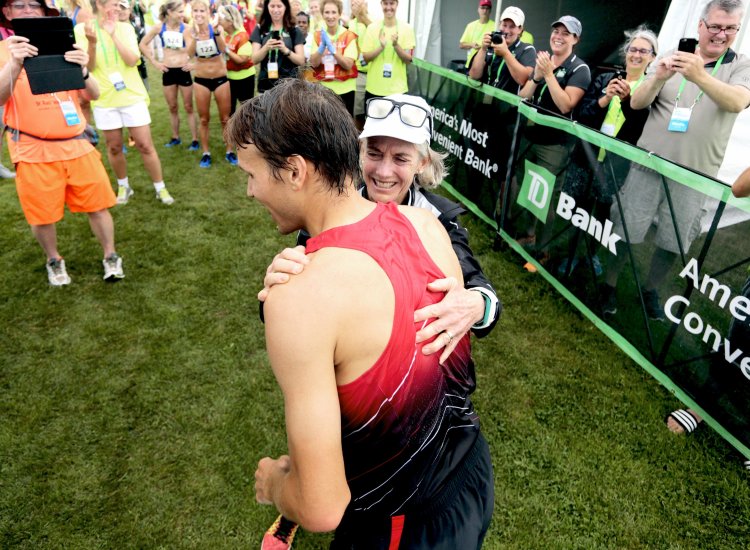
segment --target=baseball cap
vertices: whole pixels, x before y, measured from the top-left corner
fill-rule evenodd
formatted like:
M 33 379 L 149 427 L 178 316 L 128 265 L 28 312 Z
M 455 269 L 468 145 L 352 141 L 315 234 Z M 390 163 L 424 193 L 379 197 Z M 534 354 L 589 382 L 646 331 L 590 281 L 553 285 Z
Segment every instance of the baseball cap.
M 556 25 L 561 24 L 566 27 L 569 32 L 576 35 L 576 36 L 580 37 L 582 30 L 582 26 L 580 21 L 576 18 L 572 16 L 568 15 L 564 15 L 556 21 L 551 24 L 552 28 Z
M 389 96 L 372 98 L 367 102 L 367 116 L 363 130 L 359 137 L 362 139 L 379 136 L 394 137 L 415 144 L 429 143 L 430 139 L 432 112 L 430 106 L 422 97 L 404 94 L 394 94 Z
M 123 8 L 129 8 L 130 6 L 129 0 L 119 0 L 118 5 L 119 6 Z
M 479 7 L 492 7 L 492 3 L 491 0 L 480 0 L 479 5 Z
M 500 17 L 500 21 L 508 19 L 512 20 L 516 26 L 523 26 L 525 20 L 525 16 L 523 12 L 520 8 L 512 6 L 508 6 L 502 13 Z

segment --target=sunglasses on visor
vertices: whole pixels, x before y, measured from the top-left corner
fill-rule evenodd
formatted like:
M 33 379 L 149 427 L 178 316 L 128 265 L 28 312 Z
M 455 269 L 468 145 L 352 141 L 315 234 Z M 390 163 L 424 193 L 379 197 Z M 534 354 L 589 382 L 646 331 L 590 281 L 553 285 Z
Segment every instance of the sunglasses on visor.
M 385 119 L 392 113 L 394 109 L 398 110 L 401 122 L 408 126 L 420 128 L 424 125 L 425 120 L 429 120 L 429 130 L 432 134 L 432 117 L 430 112 L 424 108 L 410 103 L 393 101 L 387 98 L 372 98 L 367 101 L 367 116 L 374 119 Z

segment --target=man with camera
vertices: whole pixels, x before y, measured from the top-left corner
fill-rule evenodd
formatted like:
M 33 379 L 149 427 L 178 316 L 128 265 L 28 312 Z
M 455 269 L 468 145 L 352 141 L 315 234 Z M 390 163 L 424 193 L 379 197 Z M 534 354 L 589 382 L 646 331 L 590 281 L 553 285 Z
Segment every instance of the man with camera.
M 469 76 L 475 80 L 480 80 L 484 83 L 516 95 L 531 76 L 536 62 L 536 51 L 533 46 L 521 41 L 525 19 L 523 11 L 516 7 L 510 6 L 503 11 L 498 31 L 484 34 L 478 54 L 474 56 L 469 71 Z
M 637 145 L 660 156 L 712 177 L 718 173 L 734 123 L 738 115 L 750 105 L 750 59 L 730 49 L 740 30 L 744 9 L 742 0 L 711 0 L 704 8 L 697 26 L 698 42 L 692 51 L 671 51 L 653 63 L 645 80 L 631 96 L 631 109 L 651 108 L 643 131 Z M 657 291 L 669 274 L 678 254 L 687 253 L 694 239 L 699 235 L 706 202 L 706 195 L 639 165 L 630 169 L 619 195 L 622 217 L 617 202 L 612 206 L 613 233 L 627 236 L 630 244 L 642 244 L 655 217 L 659 219 L 654 241 L 656 246 L 642 291 L 643 299 L 648 317 L 653 320 L 666 320 Z M 612 258 L 602 290 L 602 309 L 605 316 L 617 313 L 616 288 L 618 276 L 628 256 L 618 248 L 618 254 Z
M 8 130 L 8 148 L 17 171 L 16 186 L 20 203 L 33 234 L 46 254 L 48 280 L 51 286 L 67 286 L 71 281 L 57 246 L 56 223 L 62 219 L 66 203 L 70 212 L 86 212 L 91 228 L 103 249 L 104 280 L 115 281 L 124 277 L 121 258 L 115 252 L 113 221 L 108 209 L 115 205 L 115 196 L 99 153 L 84 136 L 86 122 L 79 105 L 78 98 L 95 99 L 100 95 L 97 81 L 90 77 L 87 67 L 89 56 L 80 46 L 74 45 L 64 53 L 65 61 L 81 66 L 84 88 L 80 90 L 61 90 L 54 93 L 33 94 L 23 61 L 39 55 L 39 48 L 26 37 L 15 35 L 0 42 L 0 104 L 6 107 L 3 120 Z M 0 0 L 0 24 L 12 27 L 14 20 L 60 15 L 56 10 L 37 0 Z

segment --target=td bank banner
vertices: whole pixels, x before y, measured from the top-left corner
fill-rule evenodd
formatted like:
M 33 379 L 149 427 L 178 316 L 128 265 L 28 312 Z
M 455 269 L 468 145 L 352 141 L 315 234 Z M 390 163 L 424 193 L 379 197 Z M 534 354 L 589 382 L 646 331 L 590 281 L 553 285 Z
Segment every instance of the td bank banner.
M 542 113 L 518 98 L 468 80 L 465 76 L 417 60 L 410 72 L 410 93 L 421 95 L 434 107 L 433 147 L 446 151 L 451 172 L 444 185 L 522 257 L 528 269 L 537 271 L 645 369 L 702 416 L 746 457 L 750 458 L 750 258 L 750 199 L 734 199 L 728 186 L 568 120 Z

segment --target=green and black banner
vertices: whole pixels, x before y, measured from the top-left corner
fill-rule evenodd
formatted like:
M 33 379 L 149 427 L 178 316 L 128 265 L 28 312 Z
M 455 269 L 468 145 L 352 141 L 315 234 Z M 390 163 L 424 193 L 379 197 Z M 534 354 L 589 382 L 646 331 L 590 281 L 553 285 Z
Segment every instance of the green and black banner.
M 447 152 L 450 173 L 442 185 L 512 248 L 611 339 L 746 456 L 750 458 L 750 220 L 750 199 L 736 199 L 727 185 L 567 119 L 541 112 L 517 97 L 469 79 L 465 76 L 416 59 L 410 71 L 410 93 L 423 96 L 434 109 L 433 148 Z

